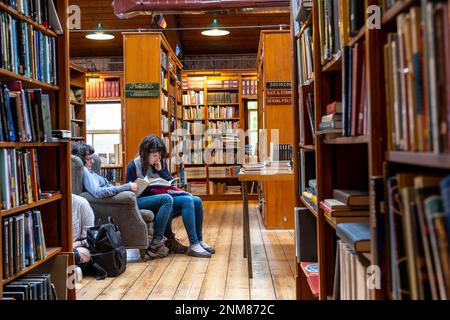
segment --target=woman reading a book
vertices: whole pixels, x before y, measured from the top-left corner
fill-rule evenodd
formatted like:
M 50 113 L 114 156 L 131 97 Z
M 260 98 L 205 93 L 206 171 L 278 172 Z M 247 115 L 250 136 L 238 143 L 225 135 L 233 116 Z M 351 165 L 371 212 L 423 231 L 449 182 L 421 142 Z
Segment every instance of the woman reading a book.
M 149 135 L 142 140 L 139 147 L 139 155 L 128 164 L 126 175 L 127 182 L 131 182 L 140 179 L 145 179 L 150 181 L 150 185 L 138 199 L 138 204 L 139 208 L 154 210 L 155 206 L 159 205 L 156 197 L 163 195 L 169 196 L 172 201 L 172 218 L 166 225 L 165 230 L 158 230 L 167 237 L 166 246 L 173 251 L 173 247 L 179 248 L 184 247 L 187 254 L 198 257 L 209 257 L 216 251 L 202 240 L 203 206 L 201 199 L 175 187 L 161 186 L 152 186 L 151 181 L 155 179 L 161 178 L 167 181 L 172 181 L 173 179 L 169 172 L 167 162 L 166 164 L 167 152 L 166 147 L 161 139 L 154 135 Z M 176 240 L 171 228 L 172 219 L 181 214 L 186 231 L 188 235 L 190 244 L 188 248 L 185 247 Z
M 129 182 L 119 186 L 114 186 L 105 178 L 92 171 L 94 160 L 93 156 L 95 152 L 94 148 L 92 146 L 85 144 L 80 144 L 72 146 L 72 154 L 78 156 L 82 160 L 84 165 L 83 184 L 85 189 L 92 195 L 97 198 L 104 198 L 113 196 L 123 191 L 131 191 L 135 192 L 137 189 L 137 184 L 133 182 Z M 172 204 L 170 196 L 162 195 L 158 200 L 159 206 L 157 210 L 153 211 L 155 215 L 154 227 L 155 233 L 150 244 L 145 254 L 145 259 L 161 258 L 167 256 L 169 252 L 168 248 L 165 247 L 162 237 L 157 236 L 156 231 L 160 228 L 164 229 L 170 218 L 172 210 Z M 138 201 L 138 208 L 139 204 L 139 198 Z

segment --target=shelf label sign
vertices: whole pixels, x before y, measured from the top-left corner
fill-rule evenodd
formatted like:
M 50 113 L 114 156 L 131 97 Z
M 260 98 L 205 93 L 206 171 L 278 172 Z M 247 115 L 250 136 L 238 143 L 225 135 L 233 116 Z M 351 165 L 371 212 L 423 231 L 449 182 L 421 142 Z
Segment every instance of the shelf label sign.
M 155 90 L 159 89 L 159 82 L 152 82 L 148 83 L 126 83 L 125 85 L 125 89 L 128 90 Z
M 158 91 L 160 90 L 126 90 L 125 93 L 125 97 L 128 98 L 141 98 L 154 97 L 158 97 L 160 92 Z
M 292 103 L 291 81 L 273 81 L 271 82 L 266 82 L 266 90 L 265 94 L 266 98 L 266 103 L 269 105 L 288 105 Z
M 159 89 L 160 87 L 158 82 L 150 82 L 148 83 L 126 83 L 125 86 L 125 97 L 130 98 L 139 98 L 158 97 L 159 95 Z

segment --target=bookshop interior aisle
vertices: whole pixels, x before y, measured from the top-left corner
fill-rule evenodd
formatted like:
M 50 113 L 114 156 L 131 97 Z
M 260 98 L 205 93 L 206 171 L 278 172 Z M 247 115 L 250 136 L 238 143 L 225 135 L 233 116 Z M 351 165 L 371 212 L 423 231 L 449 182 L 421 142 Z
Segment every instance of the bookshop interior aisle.
M 188 300 L 230 300 L 234 299 L 243 300 L 295 300 L 295 252 L 294 235 L 292 230 L 266 230 L 259 216 L 256 203 L 250 206 L 250 219 L 254 266 L 253 279 L 249 279 L 246 262 L 243 257 L 242 220 L 242 204 L 238 201 L 212 201 L 205 204 L 204 237 L 206 242 L 214 246 L 217 252 L 211 259 L 196 258 L 178 254 L 171 254 L 165 258 L 142 263 L 137 253 L 130 251 L 130 261 L 125 272 L 119 277 L 97 282 L 94 277 L 85 277 L 77 286 L 77 299 L 88 300 L 126 300 L 165 299 Z M 187 237 L 180 217 L 174 221 L 173 229 L 180 241 L 186 243 Z
M 449 0 L 229 0 L 225 1 L 57 0 L 0 0 L 0 300 L 204 299 L 333 300 L 450 300 L 450 9 Z M 204 241 L 199 241 L 194 225 L 199 225 L 200 201 L 204 208 Z M 164 223 L 181 212 L 184 219 L 174 217 L 173 228 L 184 247 L 174 241 Z M 98 238 L 106 232 L 113 234 L 107 242 Z M 84 268 L 95 268 L 96 278 Z

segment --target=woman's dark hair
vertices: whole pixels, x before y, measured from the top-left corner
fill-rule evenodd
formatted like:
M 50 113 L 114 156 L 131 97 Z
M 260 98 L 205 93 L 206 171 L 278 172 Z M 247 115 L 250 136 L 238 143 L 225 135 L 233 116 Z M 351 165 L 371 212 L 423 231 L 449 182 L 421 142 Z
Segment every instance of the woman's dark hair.
M 86 159 L 85 161 L 86 156 L 87 156 L 91 155 L 95 153 L 95 149 L 90 145 L 82 143 L 72 144 L 72 149 L 71 151 L 72 155 L 75 155 L 79 157 L 83 162 L 83 164 L 86 164 Z
M 139 146 L 139 154 L 141 162 L 141 169 L 144 176 L 150 166 L 148 160 L 150 152 L 151 153 L 159 152 L 161 156 L 161 163 L 163 167 L 167 156 L 167 151 L 166 147 L 164 143 L 158 136 L 152 134 L 145 137 L 141 142 Z

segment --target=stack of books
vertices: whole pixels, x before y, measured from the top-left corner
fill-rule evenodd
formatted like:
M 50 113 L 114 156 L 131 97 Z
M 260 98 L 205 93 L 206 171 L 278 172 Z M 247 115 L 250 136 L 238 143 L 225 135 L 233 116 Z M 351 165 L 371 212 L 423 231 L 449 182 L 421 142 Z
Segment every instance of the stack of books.
M 317 184 L 316 179 L 312 179 L 308 181 L 308 186 L 302 194 L 304 200 L 309 204 L 316 210 L 317 210 L 318 201 L 317 196 Z
M 245 173 L 257 173 L 263 171 L 265 168 L 266 170 L 266 165 L 262 163 L 246 163 L 245 165 L 244 163 L 241 171 Z
M 328 105 L 327 106 L 327 114 L 323 116 L 322 117 L 321 123 L 319 125 L 319 129 L 322 131 L 337 129 L 342 129 L 342 103 L 340 102 L 334 102 Z
M 327 218 L 333 218 L 337 223 L 353 221 L 356 217 L 358 221 L 362 220 L 363 221 L 369 216 L 369 196 L 367 191 L 336 189 L 333 192 L 333 199 L 326 199 L 320 203 L 321 208 L 323 209 Z M 364 219 L 360 219 L 361 216 Z

